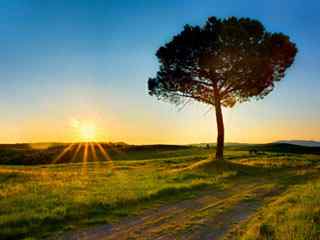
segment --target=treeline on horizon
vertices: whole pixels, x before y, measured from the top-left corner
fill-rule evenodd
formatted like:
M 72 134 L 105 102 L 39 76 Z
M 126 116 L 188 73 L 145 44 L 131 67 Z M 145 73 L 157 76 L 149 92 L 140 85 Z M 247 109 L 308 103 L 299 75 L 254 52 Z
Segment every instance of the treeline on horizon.
M 0 144 L 0 164 L 11 165 L 36 165 L 58 163 L 83 162 L 83 158 L 85 150 L 85 144 L 82 143 L 77 154 L 74 153 L 80 144 L 75 144 L 58 159 L 56 158 L 70 145 L 55 143 L 44 147 L 39 144 L 34 145 L 28 144 Z M 131 145 L 124 143 L 101 143 L 100 145 L 112 160 L 140 160 L 155 159 L 170 156 L 177 157 L 183 155 L 187 155 L 196 151 L 209 154 L 215 152 L 215 144 L 174 145 L 159 144 L 153 145 Z M 266 152 L 282 154 L 316 154 L 320 155 L 320 147 L 310 147 L 284 143 L 271 143 L 267 144 L 234 144 L 226 145 L 226 150 L 233 151 L 242 151 L 251 155 L 253 151 L 255 155 L 263 154 Z M 92 148 L 96 153 L 98 160 L 105 158 L 97 146 L 93 144 L 93 147 L 89 146 L 87 148 L 88 161 L 93 161 L 92 154 Z

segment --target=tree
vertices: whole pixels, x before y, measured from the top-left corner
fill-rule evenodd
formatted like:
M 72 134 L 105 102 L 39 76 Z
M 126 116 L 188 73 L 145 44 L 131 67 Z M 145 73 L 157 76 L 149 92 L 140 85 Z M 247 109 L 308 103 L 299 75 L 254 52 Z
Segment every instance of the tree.
M 216 160 L 223 160 L 224 130 L 222 111 L 221 107 L 232 107 L 238 102 L 245 102 L 252 98 L 261 99 L 273 90 L 275 83 L 283 79 L 286 69 L 292 65 L 297 51 L 295 44 L 290 41 L 288 36 L 281 33 L 271 33 L 266 31 L 264 27 L 259 21 L 246 18 L 231 17 L 226 19 L 219 19 L 215 17 L 210 17 L 203 27 L 186 25 L 181 33 L 173 37 L 171 41 L 159 48 L 156 54 L 159 60 L 160 68 L 155 77 L 148 80 L 149 94 L 157 97 L 161 100 L 165 100 L 177 104 L 184 104 L 189 99 L 214 106 L 215 110 L 218 134 L 216 152 Z
M 173 37 L 171 41 L 159 48 L 156 54 L 160 64 L 159 70 L 154 78 L 149 78 L 148 83 L 149 94 L 155 96 L 159 99 L 168 101 L 177 104 L 185 104 L 188 99 L 211 105 L 215 108 L 218 135 L 217 137 L 216 160 L 223 160 L 224 130 L 222 107 L 232 107 L 238 102 L 244 102 L 253 98 L 261 99 L 273 90 L 275 83 L 283 79 L 285 72 L 293 63 L 297 50 L 295 44 L 290 41 L 289 37 L 281 33 L 271 33 L 265 30 L 264 26 L 259 21 L 246 18 L 240 18 L 232 17 L 224 19 L 219 19 L 211 16 L 203 26 L 194 26 L 186 25 L 181 33 Z

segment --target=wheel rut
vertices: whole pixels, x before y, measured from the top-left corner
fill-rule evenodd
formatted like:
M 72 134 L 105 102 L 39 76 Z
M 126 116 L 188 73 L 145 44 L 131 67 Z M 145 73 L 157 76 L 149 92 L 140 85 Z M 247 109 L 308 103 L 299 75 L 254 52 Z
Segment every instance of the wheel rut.
M 139 216 L 122 219 L 119 223 L 111 224 L 107 224 L 67 233 L 60 237 L 61 240 L 109 240 L 113 239 L 117 240 L 121 239 L 158 240 L 185 239 L 235 239 L 232 233 L 235 227 L 247 219 L 259 209 L 268 198 L 280 194 L 280 190 L 275 189 L 265 184 L 265 182 L 255 183 L 245 183 L 223 190 L 218 190 L 214 189 L 210 190 L 202 191 L 197 197 L 172 204 L 164 205 L 156 209 L 150 209 L 146 210 Z

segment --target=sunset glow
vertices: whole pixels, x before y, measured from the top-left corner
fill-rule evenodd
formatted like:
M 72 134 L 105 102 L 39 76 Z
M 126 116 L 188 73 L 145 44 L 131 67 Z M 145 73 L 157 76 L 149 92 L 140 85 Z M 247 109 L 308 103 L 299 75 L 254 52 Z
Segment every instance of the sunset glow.
M 94 141 L 96 136 L 96 127 L 93 125 L 85 125 L 87 124 L 83 125 L 79 128 L 80 136 L 80 138 L 85 141 Z
M 78 120 L 72 120 L 71 125 L 75 130 L 77 134 L 80 141 L 87 142 L 92 142 L 98 140 L 96 139 L 97 135 L 96 128 L 95 124 L 91 123 L 82 122 Z
M 232 108 L 223 109 L 225 128 L 225 142 L 264 143 L 287 139 L 320 140 L 319 111 L 320 100 L 318 92 L 320 85 L 319 77 L 320 71 L 315 61 L 320 55 L 319 49 L 316 44 L 320 39 L 317 26 L 319 15 L 312 13 L 318 8 L 318 3 L 314 2 L 302 7 L 303 1 L 292 1 L 289 8 L 285 1 L 278 6 L 278 1 L 261 5 L 260 1 L 252 1 L 248 4 L 231 1 L 206 1 L 200 4 L 196 1 L 187 1 L 182 12 L 180 1 L 150 1 L 139 4 L 130 1 L 130 6 L 124 8 L 121 1 L 99 1 L 93 5 L 80 1 L 75 8 L 73 2 L 60 4 L 53 0 L 51 4 L 29 2 L 25 5 L 19 1 L 7 1 L 2 18 L 2 35 L 6 44 L 1 45 L 5 64 L 1 72 L 1 98 L 0 143 L 77 142 L 97 141 L 124 142 L 134 144 L 184 144 L 216 141 L 216 135 L 214 111 L 208 111 L 208 106 L 196 103 L 188 104 L 181 110 L 172 105 L 158 101 L 147 94 L 146 87 L 148 78 L 153 76 L 159 65 L 155 54 L 157 49 L 182 30 L 185 23 L 194 26 L 203 24 L 209 16 L 227 17 L 231 15 L 247 17 L 260 20 L 270 32 L 282 32 L 288 35 L 299 48 L 296 62 L 271 94 L 262 101 L 254 101 L 236 105 Z M 119 26 L 131 26 L 125 31 L 119 30 Z M 296 16 L 300 9 L 304 9 L 303 16 Z M 70 126 L 70 119 L 75 119 L 74 126 Z M 116 25 L 116 19 L 122 20 Z M 41 38 L 36 36 L 41 32 Z

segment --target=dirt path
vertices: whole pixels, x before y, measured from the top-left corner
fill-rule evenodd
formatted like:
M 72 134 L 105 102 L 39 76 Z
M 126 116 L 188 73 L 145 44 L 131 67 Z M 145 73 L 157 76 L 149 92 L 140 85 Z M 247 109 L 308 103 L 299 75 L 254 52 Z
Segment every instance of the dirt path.
M 115 239 L 113 240 L 126 239 L 139 239 L 143 240 L 152 239 L 164 240 L 179 239 L 220 239 L 224 238 L 233 239 L 232 233 L 236 226 L 255 212 L 271 197 L 281 192 L 264 182 L 254 184 L 250 183 L 245 183 L 239 184 L 223 191 L 215 190 L 204 191 L 196 198 L 187 200 L 174 204 L 162 206 L 157 209 L 147 210 L 139 217 L 129 218 L 123 220 L 119 223 L 112 225 L 108 224 L 87 229 L 68 233 L 61 237 L 62 240 L 74 240 L 78 239 L 89 240 Z

